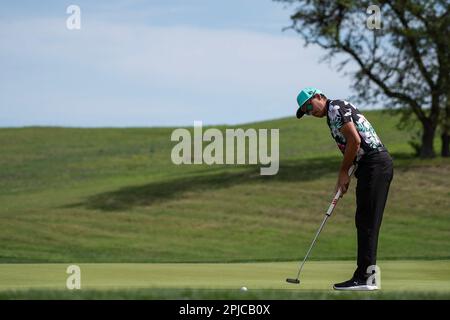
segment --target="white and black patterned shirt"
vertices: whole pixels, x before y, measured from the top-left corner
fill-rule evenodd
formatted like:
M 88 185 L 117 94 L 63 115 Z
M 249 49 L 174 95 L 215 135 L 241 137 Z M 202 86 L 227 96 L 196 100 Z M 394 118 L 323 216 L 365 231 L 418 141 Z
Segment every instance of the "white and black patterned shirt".
M 326 107 L 327 105 L 327 123 L 330 129 L 332 137 L 333 137 L 342 153 L 345 153 L 346 141 L 344 135 L 339 131 L 345 123 L 353 122 L 358 132 L 361 139 L 361 143 L 356 158 L 358 161 L 362 156 L 370 151 L 377 149 L 384 146 L 369 121 L 361 114 L 357 108 L 347 101 L 341 100 L 327 100 Z

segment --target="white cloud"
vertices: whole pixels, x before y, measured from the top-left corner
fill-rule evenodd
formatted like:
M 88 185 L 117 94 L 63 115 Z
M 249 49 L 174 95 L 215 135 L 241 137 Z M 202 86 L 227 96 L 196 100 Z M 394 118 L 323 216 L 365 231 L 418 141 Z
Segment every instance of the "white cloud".
M 241 30 L 210 29 L 187 26 L 160 27 L 154 26 L 122 24 L 103 21 L 82 21 L 81 31 L 66 31 L 64 19 L 32 19 L 19 21 L 5 21 L 0 23 L 0 37 L 2 48 L 0 67 L 6 71 L 0 78 L 0 85 L 30 91 L 38 101 L 47 100 L 49 109 L 58 106 L 57 97 L 67 101 L 68 96 L 76 99 L 69 105 L 83 109 L 102 108 L 97 101 L 126 101 L 127 97 L 140 95 L 139 99 L 129 99 L 134 105 L 126 105 L 126 110 L 148 110 L 148 117 L 158 114 L 158 121 L 165 123 L 182 123 L 186 116 L 186 105 L 192 113 L 192 117 L 214 123 L 250 121 L 294 114 L 296 92 L 303 86 L 314 85 L 333 95 L 347 96 L 347 82 L 339 75 L 318 61 L 322 53 L 318 48 L 304 48 L 299 37 L 285 34 L 276 35 Z M 84 92 L 84 97 L 77 102 L 77 97 L 73 93 L 74 87 L 64 83 L 64 77 L 70 78 L 67 83 L 75 83 L 77 78 L 82 82 L 74 88 Z M 48 84 L 28 81 L 32 78 L 40 78 L 43 82 L 56 81 L 54 89 L 59 91 L 57 95 L 48 88 Z M 32 95 L 28 104 L 23 98 L 16 108 L 33 106 Z M 230 108 L 228 112 L 215 112 L 211 105 Z M 124 110 L 116 102 L 111 105 L 117 115 Z M 26 65 L 26 69 L 17 73 L 13 65 Z M 15 97 L 5 98 L 5 105 L 18 101 Z M 141 119 L 143 113 L 138 111 L 136 121 Z M 161 105 L 166 113 L 166 120 L 161 113 Z M 176 118 L 179 113 L 184 112 L 183 119 Z M 95 82 L 93 87 L 91 78 L 102 79 Z M 45 99 L 44 95 L 53 95 L 53 99 Z M 118 85 L 123 85 L 123 91 L 117 89 Z

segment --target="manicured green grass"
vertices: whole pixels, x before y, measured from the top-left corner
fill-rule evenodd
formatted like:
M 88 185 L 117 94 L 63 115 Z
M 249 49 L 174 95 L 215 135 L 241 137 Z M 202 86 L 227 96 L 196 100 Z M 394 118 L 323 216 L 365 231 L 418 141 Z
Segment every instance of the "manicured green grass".
M 168 262 L 238 262 L 295 260 L 302 257 L 314 234 L 331 199 L 341 156 L 331 138 L 324 119 L 305 119 L 300 122 L 293 119 L 280 119 L 272 121 L 233 127 L 280 128 L 280 170 L 277 176 L 259 176 L 259 166 L 208 166 L 204 165 L 174 166 L 169 156 L 175 143 L 170 141 L 171 128 L 95 129 L 41 128 L 0 129 L 0 263 L 19 263 Z M 395 158 L 395 175 L 384 218 L 379 247 L 379 259 L 450 259 L 450 243 L 447 238 L 450 227 L 450 159 L 419 160 L 409 157 L 408 134 L 395 128 L 397 118 L 378 112 L 366 112 L 367 116 Z M 354 181 L 349 194 L 344 197 L 326 227 L 312 255 L 311 260 L 354 260 L 356 250 L 354 220 Z
M 294 262 L 211 264 L 93 264 L 80 264 L 81 272 L 81 290 L 66 290 L 67 264 L 0 264 L 0 298 L 7 299 L 113 299 L 117 298 L 132 299 L 182 299 L 186 298 L 197 299 L 393 299 L 450 299 L 450 259 L 438 261 L 380 261 L 381 275 L 381 291 L 352 293 L 334 292 L 331 288 L 332 284 L 350 277 L 355 263 L 346 261 L 316 261 L 308 262 L 303 271 L 300 285 L 287 284 L 284 278 L 295 276 L 298 264 Z M 242 286 L 249 288 L 247 292 L 239 291 Z

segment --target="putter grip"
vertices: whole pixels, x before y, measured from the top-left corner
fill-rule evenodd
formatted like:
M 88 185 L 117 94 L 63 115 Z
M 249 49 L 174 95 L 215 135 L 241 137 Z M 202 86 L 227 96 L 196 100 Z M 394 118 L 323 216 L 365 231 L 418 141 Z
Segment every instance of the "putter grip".
M 326 213 L 327 216 L 330 216 L 334 209 L 341 195 L 341 190 L 339 189 L 336 193 Z

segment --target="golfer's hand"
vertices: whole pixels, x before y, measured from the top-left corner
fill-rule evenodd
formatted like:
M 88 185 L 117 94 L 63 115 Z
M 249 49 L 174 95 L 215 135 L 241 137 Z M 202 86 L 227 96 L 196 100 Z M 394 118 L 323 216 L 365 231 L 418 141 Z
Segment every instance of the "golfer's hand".
M 344 172 L 340 171 L 339 174 L 338 180 L 336 186 L 335 192 L 336 192 L 339 190 L 340 187 L 341 191 L 341 197 L 347 192 L 349 185 L 350 181 L 350 177 L 349 177 L 347 172 Z

